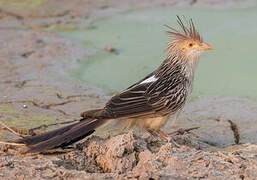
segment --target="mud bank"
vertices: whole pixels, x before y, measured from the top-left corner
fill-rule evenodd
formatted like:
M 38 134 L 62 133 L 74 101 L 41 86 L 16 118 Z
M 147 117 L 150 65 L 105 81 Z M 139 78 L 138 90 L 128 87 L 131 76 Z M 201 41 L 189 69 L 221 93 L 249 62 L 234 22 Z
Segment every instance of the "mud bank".
M 220 151 L 205 151 L 198 148 L 183 145 L 179 148 L 172 147 L 171 143 L 161 143 L 155 140 L 147 138 L 142 138 L 137 136 L 132 132 L 124 134 L 102 138 L 95 136 L 71 149 L 67 149 L 65 153 L 55 152 L 42 155 L 35 155 L 31 154 L 22 155 L 16 154 L 16 151 L 10 149 L 5 152 L 1 151 L 0 166 L 0 177 L 7 179 L 21 179 L 25 178 L 36 179 L 203 179 L 254 179 L 257 175 L 257 164 L 256 160 L 257 146 L 249 144 L 239 145 L 236 150 Z M 186 133 L 182 135 L 176 135 L 175 138 L 183 139 L 191 143 L 194 141 L 191 133 Z

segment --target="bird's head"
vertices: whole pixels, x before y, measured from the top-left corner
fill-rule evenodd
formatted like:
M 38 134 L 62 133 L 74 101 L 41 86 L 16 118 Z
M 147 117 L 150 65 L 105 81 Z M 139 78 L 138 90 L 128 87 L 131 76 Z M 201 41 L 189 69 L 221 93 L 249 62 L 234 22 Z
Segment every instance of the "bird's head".
M 190 19 L 188 23 L 188 27 L 184 25 L 184 24 L 179 16 L 177 16 L 177 21 L 179 25 L 180 29 L 180 30 L 171 27 L 166 25 L 170 30 L 171 31 L 167 31 L 168 35 L 173 38 L 172 39 L 171 43 L 170 41 L 167 48 L 168 56 L 171 56 L 178 55 L 184 59 L 184 60 L 189 62 L 195 64 L 199 57 L 205 50 L 209 50 L 214 49 L 208 44 L 203 42 L 201 37 L 194 25 L 192 19 Z

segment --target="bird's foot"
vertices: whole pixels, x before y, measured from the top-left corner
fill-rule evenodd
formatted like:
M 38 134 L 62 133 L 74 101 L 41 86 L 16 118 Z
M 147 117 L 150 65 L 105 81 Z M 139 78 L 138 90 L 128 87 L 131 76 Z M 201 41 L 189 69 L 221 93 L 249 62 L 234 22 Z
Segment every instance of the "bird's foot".
M 170 143 L 175 147 L 179 148 L 180 146 L 174 139 L 171 135 L 167 135 L 163 132 L 160 130 L 155 131 L 149 130 L 148 131 L 151 135 L 160 137 L 161 139 L 169 143 Z
M 176 142 L 172 136 L 169 136 L 168 139 L 169 144 L 170 143 L 175 147 L 179 148 L 181 146 L 177 143 Z
M 181 146 L 177 143 L 176 142 L 172 136 L 167 135 L 163 132 L 160 130 L 159 130 L 155 132 L 157 133 L 155 134 L 158 134 L 160 138 L 168 142 L 169 143 L 170 143 L 175 147 L 179 148 Z

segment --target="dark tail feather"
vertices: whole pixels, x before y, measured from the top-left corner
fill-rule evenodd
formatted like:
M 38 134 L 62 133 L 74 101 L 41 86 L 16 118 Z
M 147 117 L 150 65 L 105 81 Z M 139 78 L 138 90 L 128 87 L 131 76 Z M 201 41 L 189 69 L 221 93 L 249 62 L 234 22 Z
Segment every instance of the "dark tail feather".
M 27 145 L 29 149 L 28 152 L 42 152 L 42 151 L 51 149 L 59 147 L 63 147 L 69 145 L 82 139 L 88 136 L 94 132 L 96 128 L 102 125 L 107 121 L 103 119 L 87 119 L 58 129 L 48 132 L 39 135 L 26 137 L 18 141 L 19 143 L 23 143 Z
M 27 145 L 27 146 L 36 144 L 40 142 L 45 141 L 55 136 L 56 136 L 60 135 L 69 130 L 78 123 L 74 123 L 76 124 L 73 124 L 57 129 L 47 132 L 34 136 L 29 136 L 25 137 L 22 139 L 17 140 L 16 142 L 19 143 L 23 143 Z

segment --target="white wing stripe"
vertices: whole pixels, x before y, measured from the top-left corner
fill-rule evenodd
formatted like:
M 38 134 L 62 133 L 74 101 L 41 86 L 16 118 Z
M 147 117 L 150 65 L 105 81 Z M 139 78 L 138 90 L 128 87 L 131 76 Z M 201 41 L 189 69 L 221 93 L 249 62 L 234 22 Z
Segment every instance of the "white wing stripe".
M 156 76 L 152 76 L 148 78 L 141 82 L 140 84 L 148 83 L 153 82 L 154 82 L 159 78 L 154 77 Z

